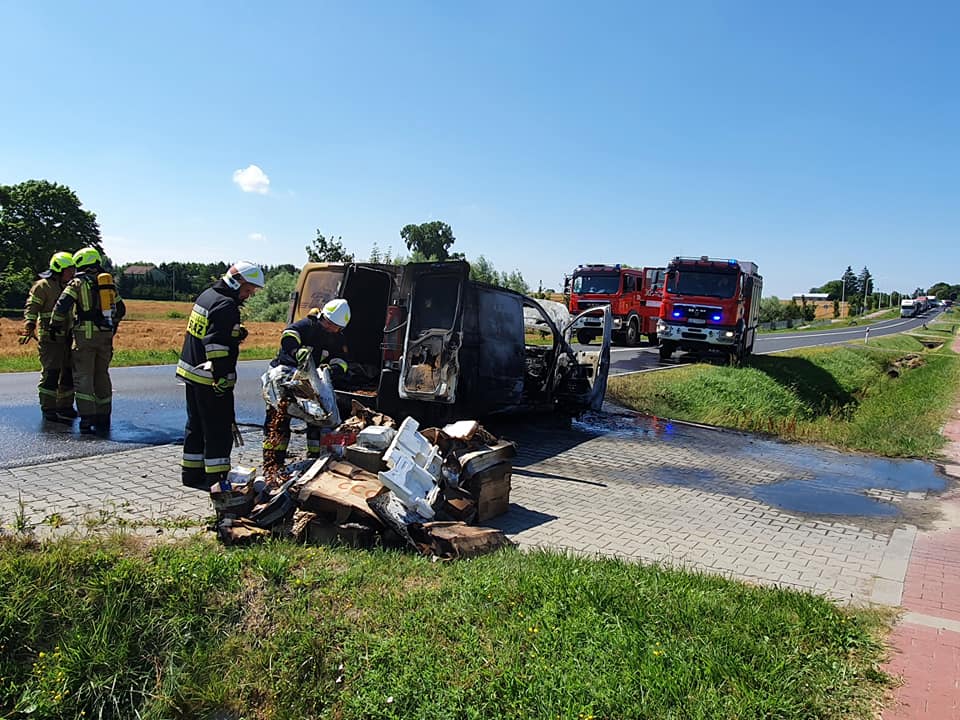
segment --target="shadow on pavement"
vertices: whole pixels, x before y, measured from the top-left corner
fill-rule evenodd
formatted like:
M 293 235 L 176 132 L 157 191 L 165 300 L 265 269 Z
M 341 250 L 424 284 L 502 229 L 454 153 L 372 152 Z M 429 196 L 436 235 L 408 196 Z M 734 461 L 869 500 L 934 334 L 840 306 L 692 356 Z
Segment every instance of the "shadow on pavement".
M 544 524 L 557 519 L 557 516 L 531 510 L 515 503 L 510 503 L 508 512 L 485 522 L 488 526 L 493 527 L 509 534 L 519 533 Z

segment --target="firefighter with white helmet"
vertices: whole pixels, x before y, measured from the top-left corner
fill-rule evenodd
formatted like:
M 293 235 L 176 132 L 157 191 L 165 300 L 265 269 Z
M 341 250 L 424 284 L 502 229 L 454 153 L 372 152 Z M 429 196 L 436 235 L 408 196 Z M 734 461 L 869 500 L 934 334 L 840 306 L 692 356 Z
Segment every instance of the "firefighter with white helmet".
M 304 363 L 311 357 L 317 366 L 324 364 L 328 365 L 334 380 L 347 372 L 347 362 L 338 356 L 348 353 L 341 333 L 349 324 L 351 315 L 350 306 L 346 300 L 337 298 L 325 303 L 322 308 L 312 308 L 306 317 L 287 326 L 282 333 L 278 355 L 271 363 L 272 367 L 283 365 L 296 368 Z M 290 417 L 286 412 L 277 420 L 279 410 L 267 405 L 263 446 L 263 459 L 265 467 L 275 467 L 284 464 L 290 437 Z M 317 457 L 321 454 L 320 428 L 307 425 L 307 457 Z M 274 431 L 268 435 L 268 427 Z
M 198 296 L 189 318 L 176 374 L 185 383 L 187 412 L 181 469 L 182 484 L 205 491 L 225 477 L 230 469 L 230 457 L 233 441 L 234 415 L 234 391 L 239 344 L 246 338 L 246 329 L 241 325 L 240 308 L 244 301 L 266 285 L 261 267 L 247 261 L 238 261 L 213 285 Z
M 102 256 L 95 247 L 84 247 L 72 256 L 77 273 L 66 286 L 56 304 L 49 328 L 57 335 L 65 333 L 72 324 L 73 336 L 72 367 L 77 407 L 79 412 L 81 432 L 107 432 L 111 424 L 112 402 L 112 384 L 109 373 L 109 366 L 113 356 L 113 338 L 125 313 L 125 305 L 116 290 L 112 275 L 104 270 Z
M 74 399 L 73 375 L 70 355 L 71 343 L 66 331 L 58 336 L 51 333 L 50 326 L 55 305 L 64 289 L 75 275 L 75 265 L 72 254 L 67 252 L 57 252 L 51 257 L 48 270 L 44 271 L 30 289 L 24 313 L 24 324 L 17 341 L 23 346 L 33 339 L 37 340 L 41 367 L 41 376 L 38 388 L 39 402 L 44 420 L 70 424 L 78 415 L 73 407 Z

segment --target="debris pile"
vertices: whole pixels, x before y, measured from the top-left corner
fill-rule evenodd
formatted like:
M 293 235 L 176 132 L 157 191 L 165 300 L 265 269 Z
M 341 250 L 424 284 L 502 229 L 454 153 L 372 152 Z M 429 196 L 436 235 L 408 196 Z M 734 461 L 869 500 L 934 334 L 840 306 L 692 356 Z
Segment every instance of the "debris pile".
M 259 475 L 252 468 L 233 468 L 227 482 L 210 490 L 217 517 L 216 531 L 225 544 L 241 544 L 268 537 L 290 537 L 305 543 L 339 543 L 354 547 L 407 545 L 426 555 L 447 559 L 475 556 L 511 544 L 500 530 L 474 526 L 507 511 L 515 444 L 494 437 L 475 421 L 460 421 L 441 428 L 420 429 L 416 420 L 409 417 L 397 428 L 393 420 L 354 402 L 351 417 L 323 432 L 321 446 L 327 451 L 321 458 L 289 463 L 271 476 Z

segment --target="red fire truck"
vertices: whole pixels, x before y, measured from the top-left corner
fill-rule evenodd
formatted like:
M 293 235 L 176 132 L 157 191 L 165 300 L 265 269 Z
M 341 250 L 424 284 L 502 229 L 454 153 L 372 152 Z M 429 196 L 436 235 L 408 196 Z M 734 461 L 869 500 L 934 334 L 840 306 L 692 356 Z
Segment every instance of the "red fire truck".
M 701 351 L 718 351 L 728 354 L 732 363 L 738 363 L 753 350 L 758 321 L 763 278 L 758 274 L 756 263 L 719 258 L 697 257 L 676 257 L 669 263 L 657 330 L 660 340 L 659 351 L 661 360 L 669 359 L 675 350 Z
M 663 284 L 664 268 L 630 268 L 617 265 L 588 264 L 579 266 L 573 273 L 569 309 L 573 315 L 594 307 L 610 304 L 613 317 L 613 342 L 629 345 L 639 344 L 641 334 L 646 334 L 651 344 L 657 344 L 657 319 L 659 315 Z M 586 344 L 602 333 L 602 317 L 585 316 L 574 326 L 578 342 Z

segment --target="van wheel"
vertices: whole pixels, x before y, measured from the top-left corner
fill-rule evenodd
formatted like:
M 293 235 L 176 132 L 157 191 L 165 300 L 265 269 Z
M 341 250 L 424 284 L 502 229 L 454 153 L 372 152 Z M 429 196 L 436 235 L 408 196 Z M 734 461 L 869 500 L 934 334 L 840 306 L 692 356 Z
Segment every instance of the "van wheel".
M 636 319 L 631 319 L 625 333 L 625 344 L 628 346 L 634 346 L 638 344 L 640 336 L 639 329 Z
M 577 341 L 581 344 L 589 344 L 595 335 L 590 331 L 581 329 L 577 331 Z
M 659 356 L 661 361 L 665 361 L 670 359 L 674 351 L 673 347 L 665 343 L 659 347 Z

